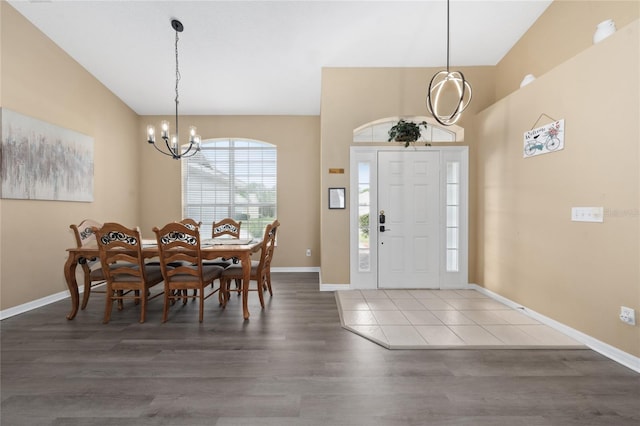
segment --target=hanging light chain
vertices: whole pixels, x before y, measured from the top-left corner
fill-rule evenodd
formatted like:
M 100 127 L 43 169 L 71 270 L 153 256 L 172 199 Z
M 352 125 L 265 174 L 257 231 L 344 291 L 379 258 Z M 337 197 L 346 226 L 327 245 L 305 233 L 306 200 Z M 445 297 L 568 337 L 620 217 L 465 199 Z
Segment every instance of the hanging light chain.
M 446 69 L 447 73 L 449 73 L 450 65 L 450 5 L 449 0 L 447 0 L 447 33 L 446 60 Z
M 179 51 L 178 47 L 179 37 L 178 33 L 183 31 L 184 27 L 180 21 L 173 19 L 170 24 L 175 31 L 175 74 L 176 78 L 175 83 L 175 132 L 172 136 L 169 131 L 169 123 L 166 119 L 161 122 L 161 129 L 160 136 L 167 148 L 162 148 L 156 145 L 156 135 L 155 126 L 151 125 L 147 125 L 147 142 L 152 145 L 160 152 L 177 160 L 193 156 L 201 150 L 201 137 L 197 134 L 197 130 L 195 126 L 190 126 L 189 131 L 189 144 L 184 152 L 179 142 L 179 82 L 181 78 L 179 70 Z
M 175 98 L 176 120 L 176 135 L 178 135 L 178 115 L 179 93 L 179 83 L 181 76 L 180 77 L 179 66 L 178 44 L 179 38 L 179 33 L 177 30 L 175 33 L 175 53 L 176 71 L 175 94 Z

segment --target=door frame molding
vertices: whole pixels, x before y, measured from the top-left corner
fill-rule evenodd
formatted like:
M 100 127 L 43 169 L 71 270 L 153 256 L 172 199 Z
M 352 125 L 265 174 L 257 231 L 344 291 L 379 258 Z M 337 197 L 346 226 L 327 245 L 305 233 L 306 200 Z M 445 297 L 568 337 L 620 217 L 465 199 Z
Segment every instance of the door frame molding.
M 440 155 L 440 174 L 439 179 L 440 191 L 440 216 L 439 225 L 440 243 L 442 248 L 439 263 L 440 288 L 457 288 L 468 285 L 468 272 L 469 246 L 468 242 L 469 176 L 468 146 L 420 146 L 405 148 L 394 146 L 350 146 L 350 179 L 349 204 L 350 224 L 349 228 L 350 252 L 350 287 L 354 289 L 376 289 L 378 284 L 377 245 L 377 211 L 378 206 L 377 193 L 377 165 L 378 151 L 402 151 L 406 149 L 424 151 L 437 151 Z M 459 268 L 457 272 L 446 271 L 446 164 L 452 161 L 460 163 L 460 194 L 459 237 Z M 359 266 L 360 255 L 359 248 L 359 163 L 369 163 L 369 270 L 361 270 Z

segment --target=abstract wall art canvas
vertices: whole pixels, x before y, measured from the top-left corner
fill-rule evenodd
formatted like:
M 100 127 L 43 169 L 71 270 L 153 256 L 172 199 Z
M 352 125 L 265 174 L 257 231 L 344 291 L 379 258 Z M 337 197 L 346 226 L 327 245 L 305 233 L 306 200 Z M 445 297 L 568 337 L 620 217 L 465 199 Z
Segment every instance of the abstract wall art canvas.
M 93 138 L 74 131 L 70 130 L 2 108 L 0 112 L 1 116 L 2 136 L 0 148 L 0 171 L 2 180 L 0 190 L 0 197 L 6 199 L 50 200 L 85 202 L 93 201 L 94 162 L 93 157 Z

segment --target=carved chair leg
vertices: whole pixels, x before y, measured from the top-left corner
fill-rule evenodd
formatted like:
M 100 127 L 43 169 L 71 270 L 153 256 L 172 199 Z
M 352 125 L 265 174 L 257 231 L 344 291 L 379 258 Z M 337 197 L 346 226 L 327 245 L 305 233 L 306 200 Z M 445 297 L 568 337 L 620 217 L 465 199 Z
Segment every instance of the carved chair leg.
M 259 278 L 258 279 L 256 282 L 257 288 L 257 292 L 259 296 L 260 303 L 262 308 L 264 309 L 265 305 L 264 304 L 264 292 L 262 287 L 263 283 L 263 280 Z
M 199 298 L 198 296 L 199 302 L 199 322 L 201 323 L 203 322 L 204 304 L 204 289 L 202 288 L 199 294 Z M 194 292 L 195 294 L 195 289 Z
M 142 293 L 144 294 L 140 299 L 141 310 L 140 319 L 140 323 L 144 323 L 146 318 L 146 313 L 147 297 L 147 293 L 148 293 L 145 288 L 145 291 Z
M 124 298 L 123 300 L 124 292 L 121 290 L 117 290 L 116 294 L 117 299 L 117 303 L 118 309 L 119 311 L 123 310 L 123 306 Z
M 222 278 L 219 278 L 219 288 L 218 292 L 219 306 L 220 306 L 224 307 L 225 303 L 224 296 L 223 282 Z M 214 280 L 211 285 L 213 286 Z
M 114 292 L 109 286 L 106 293 L 106 298 L 105 311 L 104 316 L 103 323 L 106 324 L 109 322 L 113 305 L 113 300 Z
M 267 286 L 270 296 L 274 295 L 273 294 L 272 290 L 270 273 L 270 269 L 268 269 L 266 273 L 266 282 Z
M 162 322 L 164 323 L 167 321 L 168 315 L 169 304 L 173 305 L 176 301 L 172 298 L 169 297 L 174 295 L 174 290 L 170 290 L 166 287 L 165 286 L 164 297 L 163 311 Z
M 222 279 L 221 277 L 220 282 L 220 290 L 219 290 L 223 308 L 227 306 L 226 305 L 229 299 L 229 280 L 227 279 Z

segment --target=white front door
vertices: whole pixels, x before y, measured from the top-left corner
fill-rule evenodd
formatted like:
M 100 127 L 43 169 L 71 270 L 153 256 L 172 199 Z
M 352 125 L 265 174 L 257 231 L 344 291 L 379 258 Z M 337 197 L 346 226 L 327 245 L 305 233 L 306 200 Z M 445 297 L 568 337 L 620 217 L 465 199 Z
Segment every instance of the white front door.
M 377 233 L 378 275 L 378 288 L 440 288 L 439 267 L 442 254 L 439 238 L 440 209 L 440 182 L 439 178 L 440 156 L 438 151 L 424 151 L 405 150 L 401 151 L 378 151 L 378 167 L 377 225 L 375 229 Z

